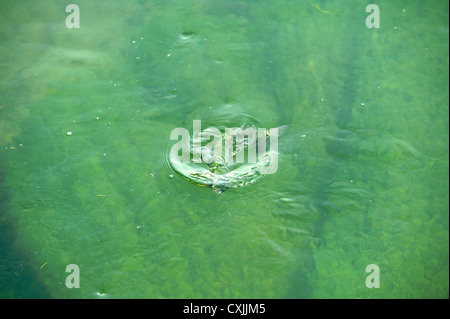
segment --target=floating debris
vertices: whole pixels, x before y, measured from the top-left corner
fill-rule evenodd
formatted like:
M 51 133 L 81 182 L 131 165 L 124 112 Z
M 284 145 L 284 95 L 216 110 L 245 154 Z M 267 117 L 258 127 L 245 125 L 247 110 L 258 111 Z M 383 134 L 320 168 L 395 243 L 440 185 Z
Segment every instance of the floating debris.
M 328 14 L 330 13 L 330 11 L 324 10 L 317 5 L 313 3 L 310 1 L 309 2 L 310 4 L 318 10 L 323 13 Z

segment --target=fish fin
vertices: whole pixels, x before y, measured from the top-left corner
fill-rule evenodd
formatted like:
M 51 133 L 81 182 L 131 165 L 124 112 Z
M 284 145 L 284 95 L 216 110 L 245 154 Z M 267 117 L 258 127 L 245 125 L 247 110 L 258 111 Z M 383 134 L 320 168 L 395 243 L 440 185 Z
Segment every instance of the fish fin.
M 278 137 L 280 137 L 286 134 L 290 126 L 288 125 L 277 126 L 278 132 Z

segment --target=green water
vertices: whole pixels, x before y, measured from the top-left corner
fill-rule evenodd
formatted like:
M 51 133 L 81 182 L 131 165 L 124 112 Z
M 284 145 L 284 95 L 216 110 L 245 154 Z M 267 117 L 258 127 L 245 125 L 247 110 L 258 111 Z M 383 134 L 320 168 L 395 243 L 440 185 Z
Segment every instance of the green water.
M 67 1 L 1 1 L 0 7 L 0 298 L 449 298 L 449 30 L 447 1 L 391 1 L 185 0 L 75 1 L 80 9 L 80 29 L 68 29 L 65 25 Z M 230 121 L 242 112 L 267 128 L 290 124 L 289 132 L 279 142 L 279 168 L 251 185 L 219 194 L 186 181 L 170 170 L 167 164 L 170 131 L 177 127 L 192 127 L 192 121 L 211 111 L 221 115 L 215 121 Z M 380 6 L 380 29 L 367 29 L 365 7 L 373 2 Z M 66 265 L 75 263 L 80 269 L 80 288 L 66 288 Z M 380 288 L 366 288 L 366 265 L 377 264 L 380 270 Z

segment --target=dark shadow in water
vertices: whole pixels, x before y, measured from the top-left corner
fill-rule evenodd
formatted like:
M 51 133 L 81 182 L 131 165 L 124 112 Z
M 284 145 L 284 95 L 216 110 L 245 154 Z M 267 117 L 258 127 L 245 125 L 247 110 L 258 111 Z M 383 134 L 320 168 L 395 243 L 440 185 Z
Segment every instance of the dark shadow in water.
M 14 228 L 14 220 L 13 216 L 9 215 L 7 210 L 9 197 L 8 190 L 4 183 L 5 175 L 0 164 L 0 299 L 38 299 L 51 298 L 51 296 L 47 291 L 45 285 L 39 281 L 36 271 L 28 264 L 28 258 L 16 246 L 16 242 L 17 234 Z
M 330 194 L 336 195 L 336 191 L 333 187 L 336 178 L 339 182 L 339 173 L 344 165 L 350 172 L 352 157 L 358 153 L 359 141 L 355 135 L 355 122 L 352 115 L 353 107 L 358 95 L 358 75 L 355 71 L 355 62 L 360 60 L 360 52 L 359 47 L 364 40 L 360 32 L 354 31 L 359 29 L 358 13 L 346 8 L 342 16 L 347 22 L 346 29 L 340 31 L 345 34 L 343 44 L 341 57 L 345 57 L 347 68 L 342 76 L 343 86 L 336 91 L 336 95 L 331 106 L 330 113 L 334 115 L 336 127 L 340 130 L 335 135 L 327 137 L 324 152 L 336 160 L 321 169 L 316 175 L 317 188 L 311 192 L 317 215 L 313 225 L 313 232 L 312 236 L 316 241 L 313 245 L 327 245 L 322 235 L 324 231 L 324 226 L 333 215 L 341 213 L 341 208 L 328 199 Z M 288 298 L 312 298 L 314 290 L 308 283 L 308 273 L 313 273 L 315 269 L 314 255 L 308 248 L 298 260 L 299 269 L 293 273 L 290 279 L 292 285 L 288 293 Z M 369 229 L 371 224 L 365 211 L 364 216 L 365 229 Z
M 303 265 L 297 269 L 290 277 L 290 283 L 291 285 L 288 290 L 287 295 L 283 298 L 290 299 L 311 299 L 313 294 L 313 290 L 309 284 L 308 280 L 307 273 L 311 273 L 315 268 L 313 256 L 309 250 L 305 253 L 299 252 L 300 256 L 297 262 L 298 265 Z

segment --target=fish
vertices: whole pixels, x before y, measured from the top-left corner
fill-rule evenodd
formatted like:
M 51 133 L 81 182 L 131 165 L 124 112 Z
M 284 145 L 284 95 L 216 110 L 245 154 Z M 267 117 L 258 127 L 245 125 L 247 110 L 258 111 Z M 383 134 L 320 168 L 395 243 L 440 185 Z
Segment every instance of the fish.
M 252 184 L 258 180 L 264 175 L 263 170 L 267 170 L 273 162 L 273 157 L 278 155 L 271 150 L 268 152 L 264 152 L 263 156 L 257 158 L 256 163 L 231 163 L 225 160 L 224 151 L 217 161 L 203 161 L 202 166 L 186 165 L 181 171 L 183 176 L 196 185 L 209 187 L 215 192 L 220 194 L 229 189 L 236 188 Z M 233 145 L 231 152 L 232 157 L 235 157 L 239 152 L 248 150 L 249 145 L 256 145 L 256 151 L 259 155 L 259 144 L 254 139 L 256 134 L 245 135 L 243 142 L 237 145 L 235 135 L 229 132 L 236 132 L 233 130 L 229 130 L 222 133 L 222 150 L 227 145 Z M 289 129 L 289 125 L 283 125 L 276 128 L 279 137 L 285 135 Z M 256 126 L 251 123 L 241 129 L 245 132 L 257 131 Z M 273 130 L 265 130 L 265 139 L 266 151 L 268 144 L 270 147 L 270 135 Z M 208 150 L 202 149 L 204 154 L 208 154 Z M 240 129 L 236 126 L 234 129 Z

